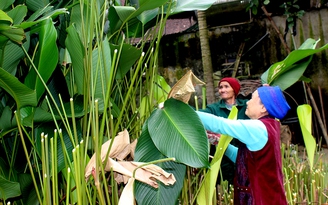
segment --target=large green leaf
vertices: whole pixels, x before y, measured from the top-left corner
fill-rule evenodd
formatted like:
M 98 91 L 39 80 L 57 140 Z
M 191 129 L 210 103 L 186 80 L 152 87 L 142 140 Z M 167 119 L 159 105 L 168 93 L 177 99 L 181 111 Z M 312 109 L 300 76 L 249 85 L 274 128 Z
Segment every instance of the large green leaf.
M 282 61 L 273 64 L 267 71 L 262 74 L 261 79 L 263 84 L 279 85 L 282 90 L 284 90 L 292 85 L 301 78 L 305 70 L 311 61 L 312 59 L 312 55 L 318 52 L 320 52 L 328 48 L 328 44 L 325 45 L 318 49 L 314 49 L 319 41 L 314 40 L 309 38 L 304 42 L 298 50 L 293 51 Z
M 22 107 L 30 105 L 31 106 L 35 106 L 37 105 L 36 94 L 35 90 L 33 90 L 29 88 L 23 84 L 16 78 L 4 70 L 5 69 L 0 68 L 0 87 L 7 91 L 12 97 L 13 97 L 17 104 L 17 108 L 19 109 Z
M 125 23 L 130 19 L 132 15 L 136 10 L 134 7 L 130 6 L 111 6 L 108 12 L 108 18 L 110 22 L 110 31 L 112 34 L 120 29 L 123 25 Z
M 10 26 L 9 28 L 4 30 L 0 31 L 0 34 L 6 37 L 12 41 L 19 44 L 22 44 L 22 42 L 25 36 L 24 35 L 24 30 L 22 28 L 18 28 Z
M 120 51 L 120 46 L 111 44 L 111 51 L 113 56 L 114 54 L 115 49 L 117 49 L 120 53 L 119 57 L 120 56 L 118 64 L 117 71 L 115 78 L 118 79 L 123 79 L 124 77 L 131 68 L 140 57 L 141 55 L 141 50 L 129 44 L 124 44 L 123 43 L 122 48 Z
M 143 25 L 145 25 L 156 17 L 159 13 L 159 9 L 157 8 L 154 9 L 142 12 L 137 18 L 138 18 Z
M 205 167 L 209 167 L 209 162 L 208 157 L 209 149 L 208 140 L 206 134 L 205 129 L 196 113 L 194 111 L 190 106 L 180 101 L 173 98 L 167 99 L 164 104 L 164 108 L 155 110 L 149 119 L 148 124 L 149 133 L 155 145 L 161 153 L 168 157 L 174 157 L 178 163 L 180 162 L 192 167 L 198 168 Z
M 49 4 L 49 0 L 41 0 L 43 1 L 37 0 L 26 0 L 26 5 L 27 5 L 29 10 L 33 11 L 37 11 L 37 10 L 45 7 Z
M 9 106 L 6 106 L 1 114 L 0 119 L 0 128 L 1 132 L 0 136 L 5 133 L 6 133 L 7 130 L 11 129 L 16 126 L 17 126 L 16 120 L 14 116 L 13 115 L 12 111 Z
M 186 171 L 186 165 L 182 164 L 171 161 L 167 162 L 156 164 L 162 168 L 166 171 L 173 174 L 175 176 L 176 182 L 173 186 L 167 186 L 159 182 L 158 190 L 148 185 L 141 182 L 136 181 L 135 188 L 135 197 L 138 203 L 138 204 L 149 205 L 157 205 L 176 204 L 182 188 L 185 175 Z M 156 148 L 149 134 L 148 129 L 148 120 L 143 126 L 141 137 L 138 138 L 138 142 L 135 151 L 135 155 L 134 160 L 141 162 L 150 162 L 156 160 L 163 159 L 167 158 Z
M 12 4 L 13 4 L 15 0 L 4 0 L 0 1 L 0 10 L 5 10 L 7 8 Z
M 3 56 L 2 60 L 0 57 L 0 66 L 4 68 L 7 72 L 13 75 L 15 75 L 16 74 L 17 66 L 21 60 L 25 55 L 25 54 L 21 46 L 11 41 L 8 41 L 4 49 L 0 49 L 0 56 Z M 25 40 L 26 40 L 23 45 L 23 47 L 26 49 L 24 50 L 28 50 L 30 45 L 30 37 L 29 32 L 26 32 L 25 35 Z
M 155 0 L 157 1 L 151 0 L 135 0 L 131 1 L 131 5 L 133 5 L 136 7 L 128 6 L 112 6 L 109 10 L 108 14 L 108 18 L 110 22 L 111 33 L 115 32 L 121 28 L 128 26 L 129 36 L 139 36 L 142 27 L 143 27 L 149 22 L 156 17 L 159 11 L 158 8 L 168 2 L 168 0 Z M 152 26 L 147 25 L 147 29 Z M 146 29 L 143 30 L 146 31 Z
M 145 119 L 143 118 L 150 115 L 148 114 L 151 112 L 150 107 L 150 102 L 152 102 L 155 100 L 157 104 L 164 102 L 167 98 L 169 91 L 170 93 L 171 88 L 166 82 L 164 78 L 162 76 L 158 75 L 157 74 L 154 78 L 153 94 L 152 96 L 148 95 L 142 98 L 139 109 L 140 117 L 141 120 Z M 152 99 L 149 98 L 152 97 Z
M 153 89 L 154 95 L 154 99 L 159 103 L 164 102 L 167 98 L 169 91 L 170 93 L 171 88 L 167 83 L 163 77 L 159 75 L 156 75 L 154 81 L 155 79 L 154 91 Z
M 3 39 L 1 39 L 0 43 L 1 47 L 5 42 L 5 38 L 11 39 L 10 40 L 20 44 L 22 44 L 22 40 L 24 39 L 24 31 L 22 28 L 18 28 L 10 25 L 13 23 L 13 19 L 6 13 L 4 11 L 0 10 L 0 35 Z
M 0 176 L 0 199 L 7 200 L 9 198 L 17 197 L 21 195 L 20 184 L 17 182 L 10 181 L 6 179 L 1 175 Z
M 173 6 L 172 11 L 171 13 L 174 14 L 179 13 L 185 11 L 203 10 L 204 10 L 208 9 L 211 5 L 217 1 L 218 0 L 201 0 L 203 1 L 195 0 L 180 0 L 176 1 L 176 6 Z
M 105 38 L 96 49 L 93 50 L 92 55 L 92 71 L 94 80 L 92 81 L 95 83 L 94 88 L 91 89 L 94 90 L 94 97 L 98 99 L 99 105 L 99 110 L 103 110 L 104 106 L 105 96 L 107 89 L 107 82 L 109 81 L 110 75 L 109 77 L 111 66 L 111 53 L 109 44 L 107 38 Z
M 40 74 L 44 81 L 45 82 L 47 82 L 50 77 L 55 69 L 57 65 L 58 61 L 58 50 L 56 42 L 57 38 L 57 32 L 55 28 L 51 18 L 48 19 L 42 22 L 42 24 L 39 36 L 39 40 L 40 46 L 39 55 L 38 70 Z M 36 90 L 38 99 L 43 93 L 45 89 L 43 84 L 42 83 L 38 77 L 36 83 Z
M 30 174 L 23 173 L 18 175 L 18 180 L 20 184 L 22 195 L 22 200 L 24 203 L 25 204 L 34 205 L 38 205 L 39 203 L 35 189 L 32 178 Z
M 49 6 L 40 9 L 31 15 L 27 20 L 16 26 L 24 29 L 29 28 L 46 20 L 50 18 L 54 18 L 61 14 L 63 14 L 68 13 L 67 9 L 63 8 L 58 9 L 50 11 L 53 8 Z M 38 17 L 43 16 L 40 18 Z M 48 12 L 49 11 L 51 12 Z
M 7 14 L 3 11 L 1 9 L 0 11 L 0 20 L 2 21 L 6 21 L 10 22 L 11 25 L 13 22 L 12 18 Z
M 84 85 L 83 83 L 84 81 L 84 63 L 83 65 L 84 59 L 84 48 L 77 31 L 73 25 L 67 28 L 68 35 L 65 41 L 65 44 L 69 52 L 70 56 L 72 60 L 74 75 L 74 80 L 77 87 L 78 94 L 82 94 Z
M 137 4 L 137 9 L 135 13 L 134 13 L 132 17 L 136 17 L 140 15 L 145 13 L 145 11 L 150 11 L 152 10 L 157 8 L 163 5 L 169 1 L 167 0 L 155 0 L 157 1 L 151 0 L 139 0 L 139 2 Z M 148 18 L 143 17 L 144 20 L 146 20 Z M 147 20 L 149 21 L 152 19 L 149 19 Z M 148 22 L 146 21 L 144 21 L 144 23 Z M 152 16 L 151 14 L 150 16 Z M 153 17 L 155 17 L 154 15 Z
M 40 44 L 38 52 L 39 56 L 38 60 L 35 64 L 39 74 L 45 83 L 47 82 L 54 71 L 57 65 L 58 61 L 58 51 L 56 41 L 57 37 L 57 33 L 51 18 L 49 18 L 41 22 L 41 24 L 39 36 L 40 36 L 39 41 Z M 43 94 L 45 90 L 44 84 L 42 82 L 39 77 L 37 77 L 35 70 L 31 70 L 25 79 L 25 84 L 31 88 L 36 89 L 37 94 L 38 101 Z
M 307 57 L 303 60 L 293 65 L 284 73 L 270 83 L 271 86 L 278 86 L 283 90 L 285 90 L 296 82 L 300 80 L 304 80 L 305 76 L 304 78 L 303 74 L 311 61 L 313 56 L 308 56 L 310 57 Z M 267 72 L 262 75 L 264 79 L 265 77 L 266 79 Z
M 27 12 L 27 7 L 24 5 L 17 5 L 17 6 L 8 12 L 7 11 L 8 16 L 10 16 L 13 20 L 13 25 L 19 24 L 23 21 L 26 16 Z
M 310 167 L 310 170 L 312 170 L 314 158 L 315 151 L 316 147 L 316 143 L 315 139 L 312 135 L 311 133 L 312 131 L 312 109 L 310 105 L 306 104 L 305 104 L 297 107 L 297 113 L 299 120 L 300 125 L 306 149 L 307 154 Z
M 214 157 L 211 162 L 210 167 L 211 167 L 207 172 L 203 181 L 201 185 L 200 191 L 197 197 L 197 200 L 198 204 L 211 205 L 213 200 L 213 196 L 215 192 L 216 184 L 217 179 L 220 168 L 221 163 L 224 153 L 232 139 L 233 138 L 227 135 L 221 135 L 219 142 L 217 146 L 216 151 Z M 238 110 L 234 105 L 228 117 L 230 119 L 232 119 L 237 120 Z

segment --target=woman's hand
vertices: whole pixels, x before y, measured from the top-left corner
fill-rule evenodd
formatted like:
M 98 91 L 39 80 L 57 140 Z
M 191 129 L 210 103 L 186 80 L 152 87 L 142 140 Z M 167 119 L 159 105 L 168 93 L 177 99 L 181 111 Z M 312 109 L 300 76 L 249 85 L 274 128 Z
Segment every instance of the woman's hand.
M 206 130 L 207 136 L 210 144 L 215 145 L 217 145 L 219 141 L 221 135 L 217 133 L 216 133 Z

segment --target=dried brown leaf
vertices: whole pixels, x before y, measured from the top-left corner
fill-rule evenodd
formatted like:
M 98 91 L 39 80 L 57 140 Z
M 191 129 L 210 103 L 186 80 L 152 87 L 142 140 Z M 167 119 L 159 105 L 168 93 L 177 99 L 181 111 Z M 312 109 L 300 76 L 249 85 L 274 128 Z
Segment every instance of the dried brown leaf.
M 139 181 L 140 181 L 156 188 L 158 187 L 157 180 L 161 181 L 163 184 L 168 185 L 172 185 L 174 184 L 176 180 L 173 174 L 169 173 L 168 173 L 158 166 L 156 165 L 151 164 L 138 168 L 135 174 L 135 178 Z M 127 169 L 131 171 L 131 174 L 138 167 L 145 164 L 146 163 L 140 162 L 131 162 L 124 161 L 120 162 L 117 162 Z
M 130 145 L 130 154 L 133 159 L 134 159 L 134 155 L 136 146 L 138 140 L 137 139 L 133 141 Z
M 134 178 L 130 178 L 127 183 L 123 190 L 120 198 L 119 201 L 118 205 L 135 205 L 134 192 L 133 190 L 134 186 L 135 179 Z
M 109 157 L 112 158 L 116 158 L 120 153 L 124 151 L 125 147 L 127 147 L 130 143 L 130 139 L 129 134 L 126 129 L 125 130 L 119 133 L 118 134 L 114 139 L 112 146 L 109 153 Z M 86 167 L 85 172 L 85 176 L 86 180 L 88 180 L 91 174 L 92 170 L 96 165 L 96 156 L 94 153 Z M 101 161 L 104 162 L 109 148 L 111 143 L 111 140 L 109 140 L 103 144 L 101 148 Z
M 194 86 L 199 85 L 205 85 L 205 83 L 200 80 L 193 74 L 191 70 L 189 70 L 172 88 L 169 94 L 168 93 L 168 98 L 170 98 L 172 97 L 185 103 L 189 103 L 188 102 L 191 96 L 191 94 L 195 92 L 195 90 Z

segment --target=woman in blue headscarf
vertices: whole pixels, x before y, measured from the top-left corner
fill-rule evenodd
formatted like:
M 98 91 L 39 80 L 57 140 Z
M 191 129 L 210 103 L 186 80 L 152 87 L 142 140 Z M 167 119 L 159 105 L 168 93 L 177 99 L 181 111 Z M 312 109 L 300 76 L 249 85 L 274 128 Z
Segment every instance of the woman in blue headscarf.
M 229 145 L 225 153 L 232 161 L 236 163 L 236 172 L 234 180 L 234 204 L 249 205 L 287 205 L 287 201 L 283 184 L 282 161 L 280 149 L 280 121 L 287 113 L 290 108 L 281 90 L 278 86 L 273 87 L 269 86 L 264 86 L 259 88 L 252 94 L 252 98 L 247 103 L 247 107 L 245 113 L 250 119 L 246 120 L 232 120 L 219 117 L 207 113 L 197 112 L 206 129 L 216 133 L 225 134 L 237 139 L 241 142 L 239 148 Z

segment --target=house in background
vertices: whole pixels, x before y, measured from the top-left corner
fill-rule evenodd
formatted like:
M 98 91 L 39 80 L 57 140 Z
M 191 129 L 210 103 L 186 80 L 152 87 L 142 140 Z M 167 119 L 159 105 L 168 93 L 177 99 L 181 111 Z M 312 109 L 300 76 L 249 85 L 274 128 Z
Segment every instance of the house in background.
M 205 11 L 209 37 L 214 80 L 214 87 L 219 79 L 226 76 L 230 76 L 238 55 L 240 55 L 237 76 L 243 85 L 242 94 L 247 98 L 252 91 L 261 85 L 260 76 L 265 71 L 274 63 L 283 60 L 288 54 L 279 35 L 284 37 L 286 46 L 291 50 L 297 49 L 307 38 L 320 39 L 319 47 L 328 43 L 328 26 L 326 22 L 328 18 L 328 3 L 319 0 L 297 1 L 298 8 L 305 11 L 304 16 L 296 20 L 295 30 L 286 29 L 286 20 L 285 9 L 281 6 L 286 1 L 274 0 L 264 7 L 268 17 L 260 7 L 255 15 L 246 9 L 250 1 L 218 1 Z M 167 22 L 161 44 L 159 63 L 159 71 L 171 86 L 188 70 L 192 70 L 195 75 L 202 79 L 204 78 L 197 19 L 197 11 L 180 13 L 169 18 Z M 328 101 L 328 74 L 327 70 L 328 64 L 328 52 L 315 54 L 304 75 L 313 80 L 309 84 L 318 107 L 321 109 L 320 98 L 324 103 Z M 299 128 L 296 112 L 296 106 L 306 103 L 307 96 L 301 81 L 286 90 L 286 96 L 293 109 L 286 117 L 285 123 L 290 125 L 293 136 L 299 135 Z M 313 116 L 315 136 L 323 136 L 314 115 Z M 328 112 L 323 109 L 324 116 L 328 116 Z M 201 99 L 201 90 L 196 94 Z M 303 139 L 297 138 L 295 144 Z

